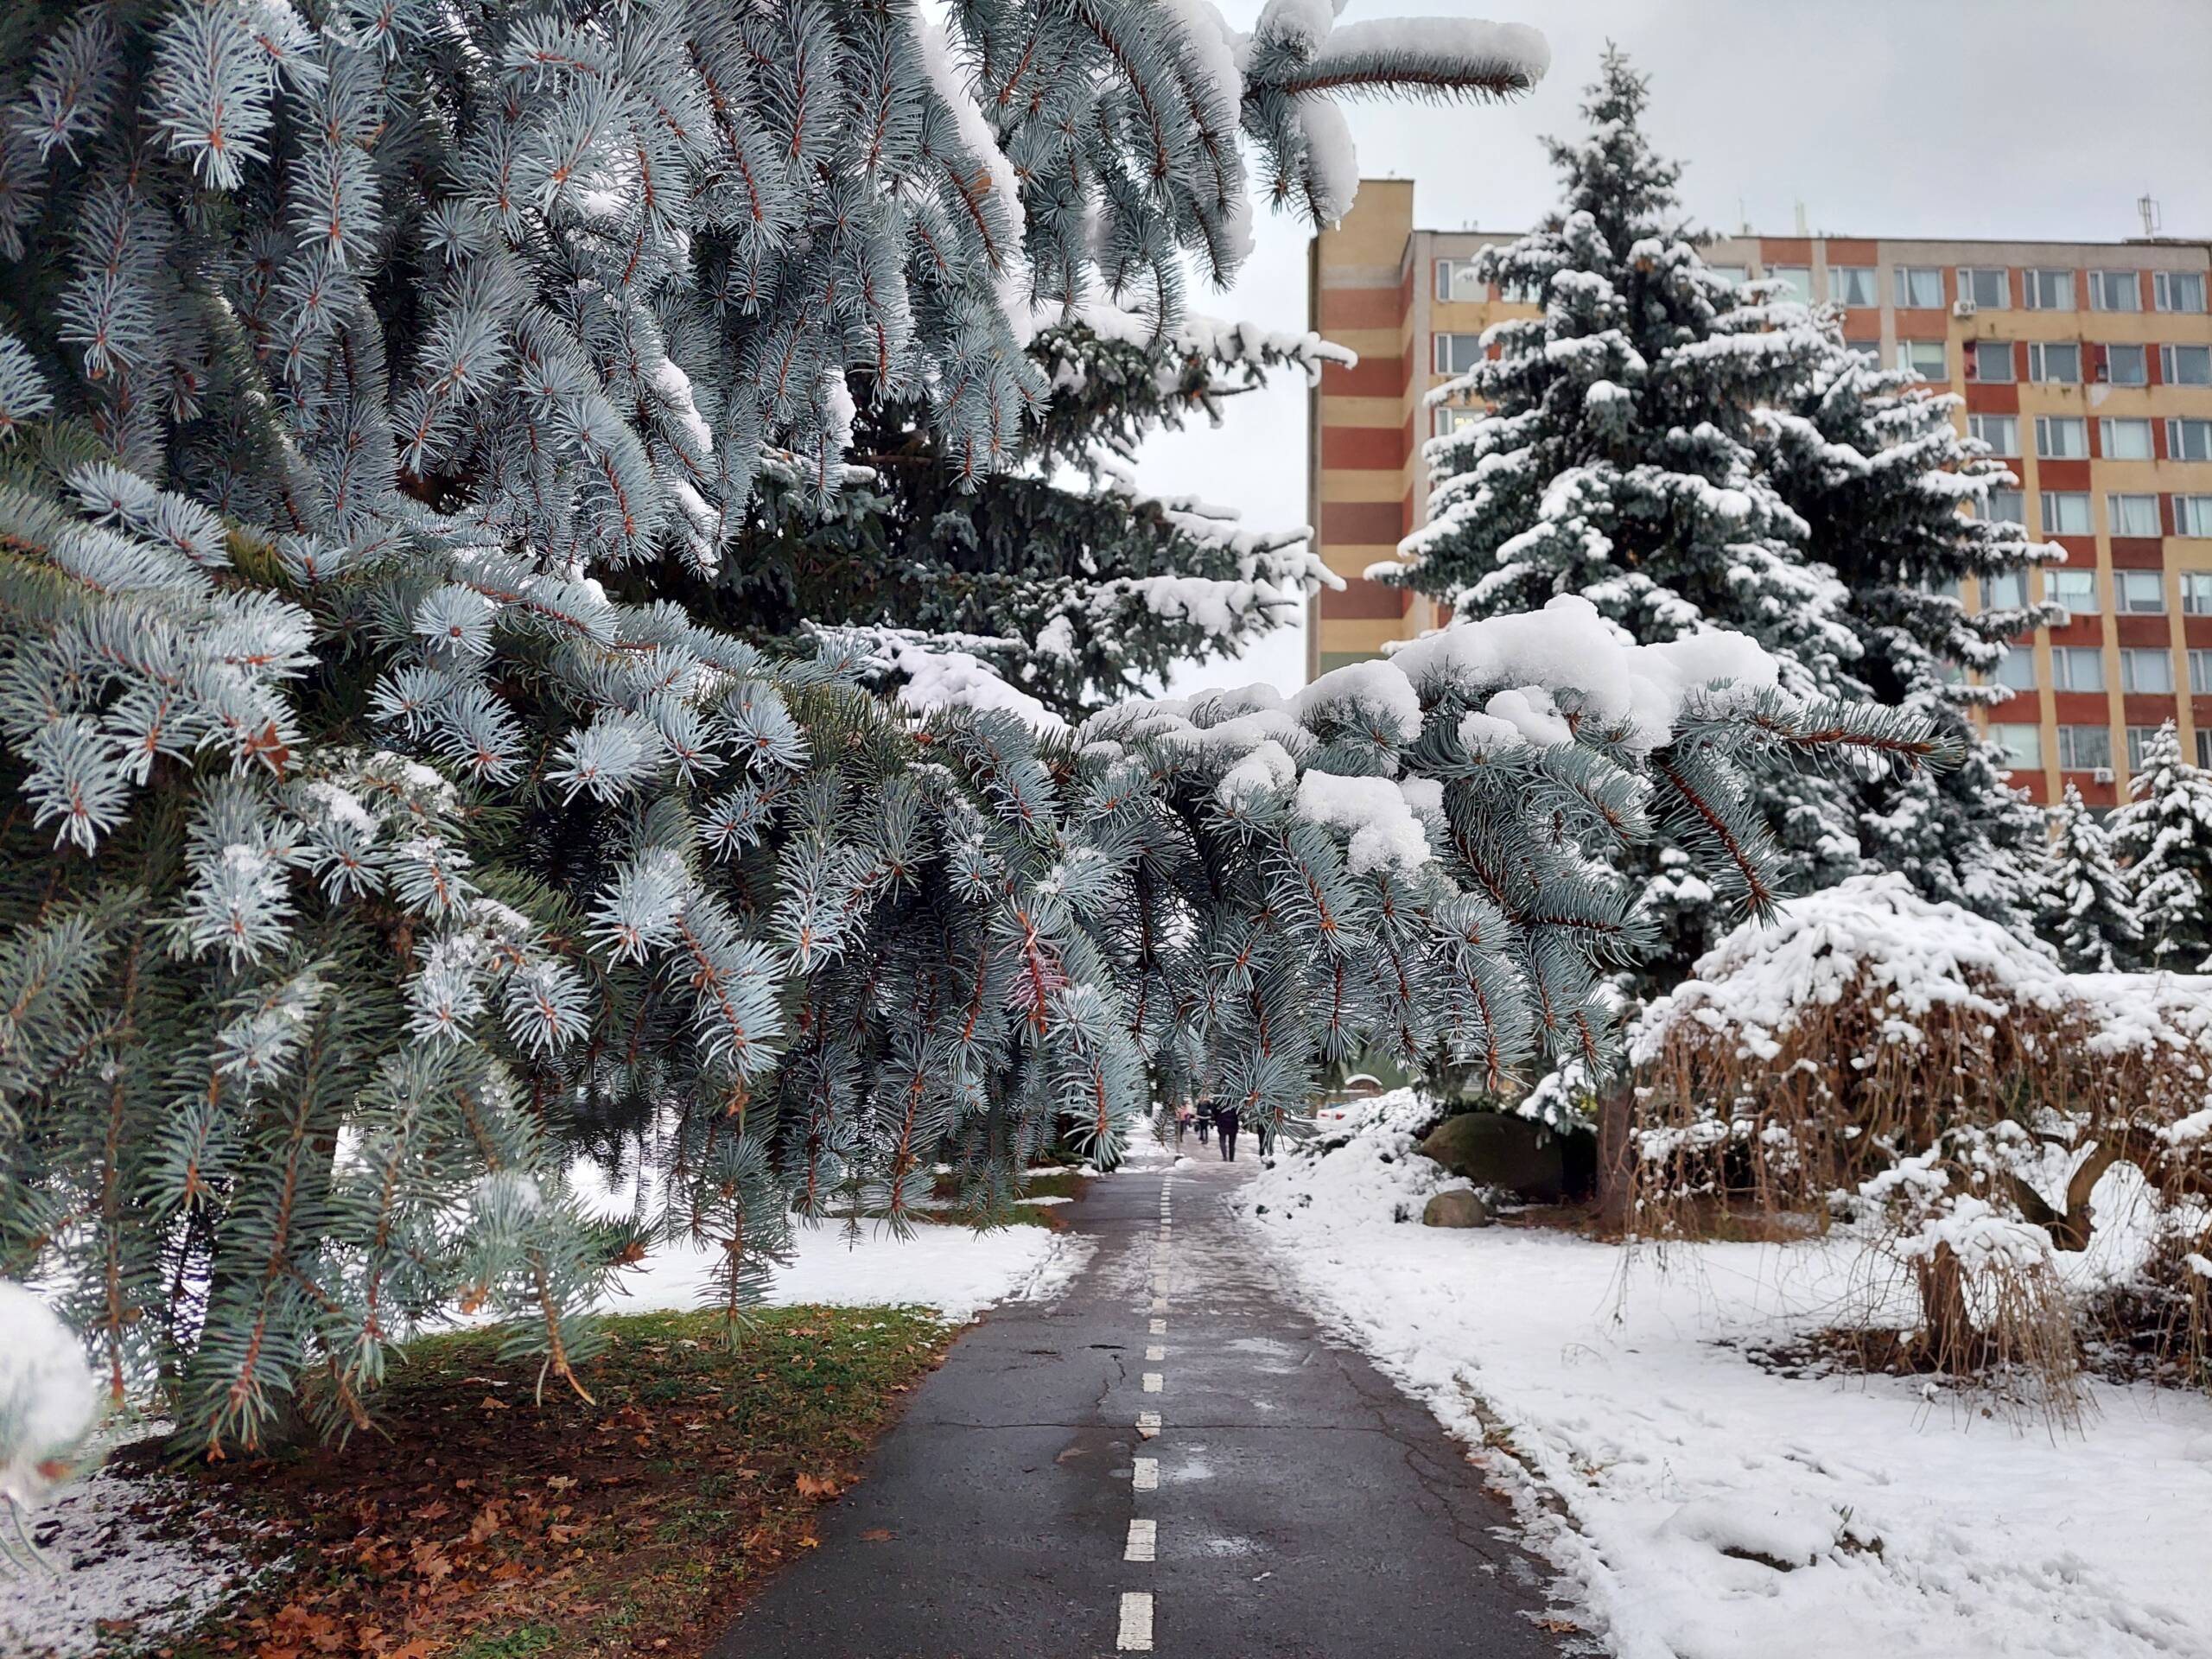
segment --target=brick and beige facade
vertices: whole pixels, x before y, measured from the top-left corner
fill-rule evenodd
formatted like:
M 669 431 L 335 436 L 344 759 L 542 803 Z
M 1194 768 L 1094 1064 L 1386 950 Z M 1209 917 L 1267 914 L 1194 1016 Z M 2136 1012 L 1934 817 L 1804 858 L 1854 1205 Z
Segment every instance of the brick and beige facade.
M 2095 244 L 1742 236 L 1717 240 L 1705 255 L 1712 265 L 1793 281 L 1809 299 L 1844 304 L 1846 338 L 1964 397 L 1960 419 L 1991 442 L 2021 480 L 2019 499 L 2003 507 L 2070 554 L 2066 570 L 2029 576 L 2030 597 L 2065 603 L 2073 620 L 2021 640 L 1999 677 L 2015 692 L 1987 712 L 1993 731 L 2015 756 L 2015 781 L 2047 803 L 2073 781 L 2093 804 L 2111 804 L 2124 791 L 2132 747 L 2168 718 L 2179 721 L 2185 754 L 2212 766 L 2212 245 L 2171 240 Z M 1421 397 L 1465 363 L 1491 321 L 1532 312 L 1471 284 L 1463 262 L 1513 233 L 1418 229 L 1410 181 L 1364 181 L 1352 213 L 1309 245 L 1312 327 L 1359 352 L 1357 368 L 1328 365 L 1313 395 L 1308 511 L 1321 555 L 1347 586 L 1317 598 L 1308 634 L 1309 675 L 1359 659 L 1437 624 L 1433 603 L 1361 577 L 1421 520 L 1429 487 L 1421 443 L 1438 429 Z M 1967 603 L 1999 599 L 1967 588 Z

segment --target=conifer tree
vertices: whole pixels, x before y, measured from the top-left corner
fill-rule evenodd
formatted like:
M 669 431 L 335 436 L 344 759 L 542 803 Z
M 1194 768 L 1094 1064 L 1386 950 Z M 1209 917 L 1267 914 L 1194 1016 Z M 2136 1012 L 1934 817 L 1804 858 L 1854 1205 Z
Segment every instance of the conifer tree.
M 2129 781 L 2129 799 L 2113 814 L 2111 850 L 2124 863 L 2133 906 L 2141 928 L 2140 966 L 2189 973 L 2212 971 L 2212 774 L 2182 760 L 2177 730 L 2171 720 L 2152 737 Z
M 2126 966 L 2138 952 L 2144 937 L 2126 880 L 2113 858 L 2107 836 L 2082 798 L 2078 788 L 2069 784 L 2059 809 L 2052 815 L 2052 836 L 2042 875 L 2039 928 L 2070 969 L 2082 972 L 2110 972 Z

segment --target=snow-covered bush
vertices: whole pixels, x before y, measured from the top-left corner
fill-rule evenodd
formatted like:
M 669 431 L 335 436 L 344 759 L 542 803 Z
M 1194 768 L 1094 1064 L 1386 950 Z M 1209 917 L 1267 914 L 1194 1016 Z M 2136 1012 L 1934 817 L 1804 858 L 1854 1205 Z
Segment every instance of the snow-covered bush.
M 2018 1361 L 2049 1374 L 2065 1369 L 2049 1332 L 2069 1328 L 2050 1258 L 2088 1247 L 2095 1223 L 2089 1196 L 2116 1162 L 2135 1166 L 2158 1213 L 2154 1227 L 2184 1255 L 2203 1249 L 2212 1099 L 2212 981 L 2166 975 L 2068 974 L 2050 950 L 1956 906 L 1921 899 L 1901 876 L 1863 877 L 1786 904 L 1774 925 L 1741 927 L 1699 962 L 1695 977 L 1653 1003 L 1630 1033 L 1636 1072 L 1632 1222 L 1640 1231 L 1662 1234 L 1700 1230 L 1738 1205 L 1802 1214 L 1824 1225 L 1837 1213 L 1864 1219 L 1911 1272 L 1922 1294 L 1929 1357 L 1949 1366 Z
M 21 1519 L 71 1471 L 90 1434 L 99 1408 L 99 1393 L 75 1336 L 41 1300 L 20 1284 L 0 1279 L 0 1554 L 10 1554 L 16 1540 L 26 1536 Z

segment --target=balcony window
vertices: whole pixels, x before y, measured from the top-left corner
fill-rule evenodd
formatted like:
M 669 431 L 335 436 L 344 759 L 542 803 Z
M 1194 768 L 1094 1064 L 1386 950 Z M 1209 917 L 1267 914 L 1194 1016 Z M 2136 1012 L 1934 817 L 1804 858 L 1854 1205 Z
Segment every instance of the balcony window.
M 1471 333 L 1440 333 L 1433 335 L 1433 369 L 1438 374 L 1462 374 L 1471 369 L 1483 358 L 1481 335 Z
M 1900 340 L 1897 344 L 1897 367 L 1915 373 L 1924 379 L 1940 382 L 1948 378 L 1945 343 L 1941 340 Z
M 2212 385 L 2212 345 L 2167 346 L 2159 346 L 2162 380 L 2170 385 L 2196 386 Z
M 2101 442 L 2104 458 L 2109 460 L 2150 460 L 2153 458 L 2152 423 L 2148 419 L 2107 417 L 2101 422 Z
M 2089 535 L 2094 533 L 2091 519 L 2090 499 L 2088 493 L 2045 491 L 2041 495 L 2042 529 L 2044 535 Z
M 2158 271 L 2153 275 L 2153 295 L 2155 308 L 2160 312 L 2203 314 L 2206 310 L 2206 277 L 2203 272 Z
M 2075 273 L 2069 270 L 2031 270 L 2024 272 L 2023 289 L 2027 308 L 2046 310 L 2073 310 L 2075 304 Z
M 2198 537 L 2212 537 L 2212 495 L 2192 494 L 2174 496 L 2173 502 L 2177 535 Z M 2205 575 L 2200 579 L 2212 583 L 2212 575 Z M 2208 607 L 2208 613 L 2212 613 L 2212 607 Z
M 1811 271 L 1809 267 L 1792 265 L 1770 265 L 1766 268 L 1765 276 L 1768 282 L 1783 284 L 1786 289 L 1785 299 L 1800 303 L 1810 303 L 1812 297 Z
M 1880 342 L 1877 340 L 1847 340 L 1846 347 L 1868 368 L 1878 368 L 1880 355 Z
M 2035 422 L 2037 456 L 2043 459 L 2086 459 L 2088 454 L 2086 420 L 2081 417 L 2037 416 Z
M 2180 579 L 2182 606 L 2184 614 L 2199 615 L 2212 615 L 2212 572 L 2182 572 Z
M 1871 267 L 1831 265 L 1827 270 L 1831 301 L 1850 307 L 1874 307 L 1879 304 L 1875 268 Z
M 1968 343 L 1967 349 L 1970 353 L 1974 379 L 1985 383 L 2012 383 L 2015 378 L 2015 357 L 2012 344 L 2009 341 L 1978 340 Z
M 2131 772 L 2139 772 L 2144 770 L 2147 753 L 2160 728 L 2154 726 L 2130 726 L 2125 730 L 2128 768 Z
M 2212 419 L 2171 418 L 2166 422 L 2168 459 L 2178 461 L 2212 461 Z
M 1479 408 L 1459 404 L 1447 404 L 1436 407 L 1433 411 L 1433 430 L 1437 436 L 1446 436 L 1473 426 L 1484 416 L 1486 411 Z
M 2112 760 L 2108 727 L 2101 726 L 2073 726 L 2057 728 L 2060 769 L 2070 771 L 2110 770 Z
M 2096 573 L 2090 569 L 2062 569 L 2046 571 L 2045 591 L 2050 601 L 2062 606 L 2074 617 L 2094 616 L 2099 611 Z
M 2157 537 L 2162 533 L 2157 495 L 2150 493 L 2114 493 L 2107 494 L 2107 533 L 2113 537 Z
M 2088 289 L 2091 309 L 2098 311 L 2114 312 L 2139 312 L 2142 308 L 2141 284 L 2137 271 L 2122 270 L 2100 270 L 2088 272 Z
M 2200 768 L 2212 770 L 2212 728 L 2199 727 L 2195 733 L 2196 765 Z
M 1937 308 L 1945 305 L 1941 268 L 1898 266 L 1893 270 L 1893 302 L 1900 308 Z
M 1481 301 L 1487 298 L 1487 285 L 1476 276 L 1476 261 L 1471 258 L 1446 258 L 1435 261 L 1435 298 L 1440 302 L 1461 302 Z
M 2028 379 L 2032 382 L 2052 384 L 2080 384 L 2082 378 L 2082 351 L 2078 342 L 2030 342 L 2028 352 Z
M 2002 752 L 2007 766 L 2016 770 L 2041 771 L 2044 766 L 2040 727 L 2033 724 L 1993 723 L 1989 729 L 1990 741 Z
M 2036 687 L 2035 660 L 2033 647 L 2026 645 L 2017 645 L 2007 647 L 1993 671 L 1993 683 L 2012 690 L 2031 690 Z
M 2009 273 L 2005 268 L 1981 268 L 1962 267 L 1957 272 L 1959 298 L 1980 310 L 2010 308 Z
M 1990 491 L 1987 499 L 1986 518 L 1993 522 L 2025 525 L 2024 493 L 2018 488 L 1998 488 Z
M 2102 346 L 2102 378 L 2107 384 L 2126 386 L 2147 385 L 2147 350 L 2142 344 L 2118 345 Z
M 1980 579 L 1983 611 L 1987 612 L 2004 612 L 2021 610 L 2027 607 L 2025 575 L 2019 571 L 2010 571 L 1984 576 Z
M 2120 652 L 2121 683 L 2123 692 L 2141 695 L 2171 695 L 2174 690 L 2173 657 L 2169 650 L 2126 647 Z
M 2071 692 L 2101 692 L 2105 688 L 2102 652 L 2094 646 L 2054 646 L 2051 652 L 2053 690 Z
M 2199 696 L 2212 695 L 2212 649 L 2193 648 L 2187 652 L 2190 689 L 2192 694 Z
M 1709 264 L 1707 268 L 1709 272 L 1730 286 L 1739 286 L 1748 278 L 1749 267 L 1742 264 Z
M 2018 417 L 2007 415 L 1970 415 L 1968 418 L 1969 435 L 1986 444 L 1992 454 L 2009 457 L 2019 455 Z
M 2115 571 L 2113 575 L 2116 613 L 2125 614 L 2164 614 L 2166 608 L 2162 572 L 2149 570 Z

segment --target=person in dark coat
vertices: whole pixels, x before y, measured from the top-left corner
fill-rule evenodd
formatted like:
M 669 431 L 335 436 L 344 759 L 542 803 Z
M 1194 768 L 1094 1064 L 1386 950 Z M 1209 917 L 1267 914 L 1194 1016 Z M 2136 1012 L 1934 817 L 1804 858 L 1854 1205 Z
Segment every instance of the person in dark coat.
M 1223 1103 L 1216 1108 L 1215 1126 L 1220 1143 L 1223 1161 L 1234 1161 L 1236 1144 L 1239 1126 L 1237 1109 L 1233 1104 Z
M 1272 1155 L 1276 1133 L 1276 1127 L 1273 1114 L 1262 1116 L 1256 1126 L 1259 1154 L 1263 1159 Z

